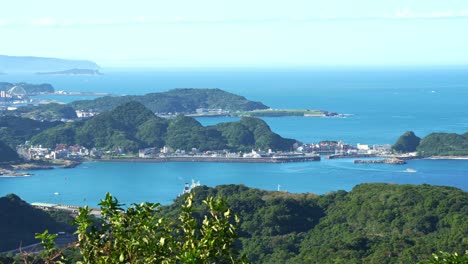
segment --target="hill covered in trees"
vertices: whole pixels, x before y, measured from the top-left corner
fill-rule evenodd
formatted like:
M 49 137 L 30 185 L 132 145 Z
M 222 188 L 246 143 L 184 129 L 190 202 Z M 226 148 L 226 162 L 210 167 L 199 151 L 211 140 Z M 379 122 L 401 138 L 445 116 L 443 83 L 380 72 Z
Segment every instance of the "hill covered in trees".
M 422 139 L 417 149 L 418 153 L 424 156 L 468 156 L 468 132 L 463 134 L 449 133 L 432 133 Z
M 114 149 L 119 148 L 127 151 L 134 152 L 141 148 L 169 146 L 175 149 L 188 150 L 195 148 L 203 151 L 228 149 L 233 150 L 269 149 L 278 150 L 289 150 L 296 141 L 291 139 L 286 139 L 272 132 L 268 125 L 261 119 L 246 117 L 237 122 L 225 123 L 214 126 L 203 127 L 200 123 L 193 118 L 180 115 L 173 120 L 168 120 L 155 116 L 153 112 L 137 101 L 130 101 L 119 106 L 111 111 L 102 113 L 86 121 L 79 121 L 56 126 L 33 137 L 30 142 L 53 148 L 58 144 L 72 145 L 77 144 L 90 148 Z
M 15 150 L 6 144 L 4 142 L 0 141 L 0 163 L 3 162 L 7 162 L 19 160 L 19 157 Z
M 28 140 L 35 135 L 38 134 L 47 129 L 62 124 L 61 122 L 52 122 L 32 120 L 32 119 L 13 116 L 0 116 L 0 141 L 2 141 L 8 145 L 13 148 L 20 144 L 24 144 L 26 140 Z
M 468 132 L 463 134 L 449 133 L 432 133 L 421 139 L 411 131 L 407 131 L 402 135 L 392 147 L 393 150 L 404 153 L 417 151 L 420 156 L 428 157 L 429 156 L 468 156 Z
M 201 186 L 192 190 L 193 198 L 188 201 L 183 197 L 177 198 L 172 205 L 156 209 L 155 204 L 137 204 L 129 208 L 126 214 L 117 217 L 118 202 L 108 195 L 101 203 L 105 217 L 114 219 L 102 222 L 102 229 L 86 232 L 89 222 L 85 211 L 81 211 L 77 222 L 87 238 L 83 243 L 86 257 L 98 257 L 108 254 L 112 259 L 127 258 L 134 254 L 132 258 L 152 259 L 150 254 L 157 254 L 154 258 L 174 253 L 165 245 L 180 236 L 188 236 L 195 247 L 212 252 L 220 250 L 230 252 L 231 239 L 236 236 L 232 231 L 237 230 L 236 249 L 252 263 L 415 263 L 431 259 L 431 254 L 439 251 L 456 252 L 462 255 L 468 246 L 468 193 L 452 187 L 421 185 L 360 184 L 348 192 L 339 191 L 321 195 L 268 191 L 250 188 L 240 185 L 224 185 L 213 188 Z M 9 241 L 18 241 L 9 237 L 21 234 L 25 236 L 38 229 L 38 222 L 48 222 L 44 212 L 34 216 L 32 211 L 37 212 L 13 194 L 0 199 L 0 234 Z M 228 248 L 208 247 L 203 242 L 213 240 L 229 244 Z M 178 258 L 197 256 L 189 244 Z M 181 227 L 192 231 L 185 233 L 165 226 L 181 222 Z M 114 252 L 110 248 L 128 249 L 129 254 L 122 256 L 122 251 Z M 34 219 L 34 230 L 21 225 Z M 218 200 L 219 196 L 224 198 L 229 209 Z M 223 232 L 211 232 L 211 225 Z M 233 214 L 237 214 L 241 221 L 234 221 Z M 218 214 L 217 218 L 207 217 Z M 92 243 L 96 248 L 89 248 Z M 237 228 L 231 225 L 237 223 Z M 232 233 L 224 234 L 228 230 Z
M 468 193 L 455 188 L 423 185 L 362 184 L 357 186 L 351 192 L 339 191 L 319 196 L 312 194 L 294 194 L 282 192 L 272 192 L 249 188 L 241 185 L 225 185 L 214 188 L 200 187 L 194 189 L 196 206 L 201 217 L 204 213 L 201 200 L 210 196 L 218 196 L 225 197 L 231 210 L 239 215 L 241 220 L 239 231 L 239 251 L 254 263 L 414 263 L 431 258 L 431 254 L 440 250 L 463 254 L 468 247 Z M 174 204 L 163 209 L 165 215 L 174 217 L 183 199 L 178 198 Z
M 401 136 L 399 138 L 396 143 L 392 146 L 392 149 L 398 152 L 414 152 L 418 146 L 420 142 L 421 139 L 415 135 L 413 131 L 407 131 Z
M 247 100 L 245 97 L 237 95 L 218 89 L 174 89 L 166 92 L 155 93 L 151 93 L 143 95 L 132 95 L 116 97 L 107 96 L 91 100 L 86 100 L 71 102 L 70 106 L 77 110 L 93 110 L 98 112 L 109 111 L 124 103 L 134 101 L 141 103 L 153 112 L 158 113 L 193 113 L 198 109 L 202 108 L 211 109 L 222 109 L 232 111 L 245 111 L 259 109 L 267 109 L 268 107 L 261 103 Z
M 31 244 L 39 242 L 35 238 L 35 233 L 42 232 L 47 229 L 52 233 L 64 231 L 74 232 L 70 224 L 71 220 L 67 215 L 59 214 L 52 215 L 34 207 L 22 200 L 17 196 L 13 194 L 8 195 L 0 198 L 0 252 L 17 248 L 21 245 L 25 246 Z

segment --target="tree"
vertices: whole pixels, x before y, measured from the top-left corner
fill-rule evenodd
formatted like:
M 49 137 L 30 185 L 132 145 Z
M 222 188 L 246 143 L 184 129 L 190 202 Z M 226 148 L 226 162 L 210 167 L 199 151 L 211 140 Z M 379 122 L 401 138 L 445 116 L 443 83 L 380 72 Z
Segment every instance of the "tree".
M 174 221 L 161 217 L 159 209 L 160 205 L 156 203 L 148 203 L 134 204 L 125 211 L 119 201 L 108 193 L 105 199 L 100 202 L 102 219 L 97 226 L 91 216 L 89 207 L 80 208 L 78 216 L 75 221 L 77 227 L 78 243 L 76 244 L 82 257 L 82 263 L 238 263 L 245 263 L 245 258 L 239 256 L 233 247 L 237 234 L 238 217 L 232 214 L 225 201 L 221 199 L 209 198 L 203 201 L 209 212 L 202 220 L 194 218 L 193 198 L 191 194 L 187 196 L 178 219 Z M 45 248 L 44 257 L 46 263 L 67 263 L 66 257 L 53 247 L 54 236 L 45 232 L 37 235 Z

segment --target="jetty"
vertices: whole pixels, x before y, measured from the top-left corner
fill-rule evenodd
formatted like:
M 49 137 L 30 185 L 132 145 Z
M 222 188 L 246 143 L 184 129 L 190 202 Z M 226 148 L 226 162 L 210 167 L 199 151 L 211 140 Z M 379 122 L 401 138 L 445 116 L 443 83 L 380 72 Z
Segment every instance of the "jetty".
M 354 160 L 354 163 L 357 164 L 385 164 L 398 165 L 402 165 L 406 164 L 406 161 L 404 160 L 399 159 L 395 158 L 392 158 L 390 159 L 369 160 Z
M 284 163 L 299 162 L 320 161 L 320 155 L 283 156 L 261 157 L 228 157 L 194 156 L 190 156 L 188 155 L 184 156 L 167 156 L 147 158 L 140 158 L 118 159 L 101 159 L 96 161 L 115 162 L 211 162 L 234 163 Z

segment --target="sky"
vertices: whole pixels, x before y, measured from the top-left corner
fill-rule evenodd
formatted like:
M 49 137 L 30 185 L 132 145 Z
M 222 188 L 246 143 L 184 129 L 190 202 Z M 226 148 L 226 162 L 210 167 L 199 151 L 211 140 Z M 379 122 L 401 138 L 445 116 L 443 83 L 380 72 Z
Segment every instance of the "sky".
M 384 65 L 468 65 L 468 0 L 326 0 L 196 0 L 134 0 L 130 1 L 112 0 L 28 0 L 0 1 L 0 55 L 21 55 L 93 60 L 103 67 L 269 67 Z

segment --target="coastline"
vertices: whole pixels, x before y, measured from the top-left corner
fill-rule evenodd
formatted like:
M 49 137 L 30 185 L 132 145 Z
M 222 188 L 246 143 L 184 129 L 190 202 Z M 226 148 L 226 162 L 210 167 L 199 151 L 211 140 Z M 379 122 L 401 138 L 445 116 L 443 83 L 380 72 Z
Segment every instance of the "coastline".
M 167 157 L 145 158 L 133 158 L 111 159 L 95 159 L 91 161 L 112 162 L 203 162 L 226 163 L 282 163 L 301 162 L 320 161 L 320 156 L 312 156 L 290 157 L 276 157 L 254 158 L 240 158 L 218 157 L 211 157 L 189 156 L 183 156 L 179 157 Z
M 468 160 L 468 156 L 432 156 L 428 157 L 422 157 L 422 159 L 440 160 Z

